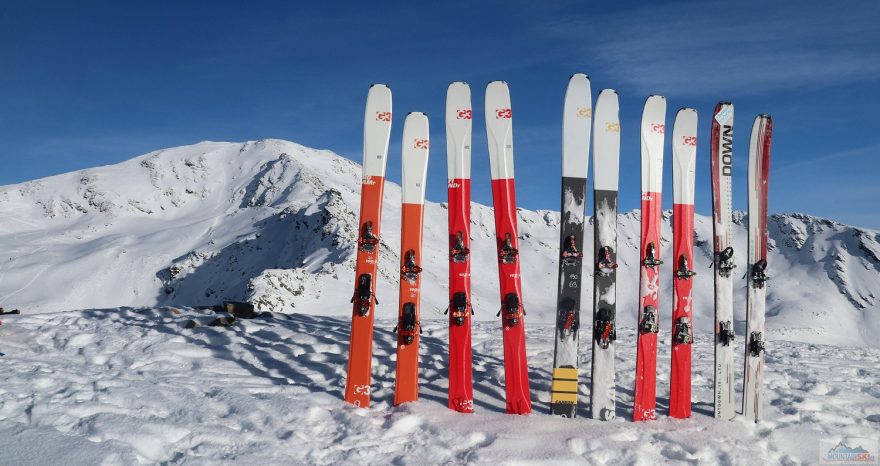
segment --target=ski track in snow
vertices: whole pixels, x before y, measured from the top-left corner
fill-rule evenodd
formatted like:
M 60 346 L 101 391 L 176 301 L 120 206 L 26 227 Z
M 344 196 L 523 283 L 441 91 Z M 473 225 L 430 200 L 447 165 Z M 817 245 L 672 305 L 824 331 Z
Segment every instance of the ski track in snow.
M 350 320 L 319 316 L 268 314 L 223 328 L 205 326 L 217 316 L 209 311 L 170 308 L 146 309 L 119 308 L 4 317 L 0 333 L 0 378 L 0 464 L 123 464 L 146 463 L 191 464 L 461 464 L 470 463 L 565 464 L 589 461 L 596 464 L 651 464 L 671 462 L 742 464 L 785 464 L 816 463 L 819 459 L 818 440 L 842 435 L 877 439 L 880 421 L 880 349 L 845 347 L 772 340 L 768 342 L 764 393 L 766 421 L 756 425 L 741 419 L 717 422 L 712 417 L 712 341 L 698 333 L 694 349 L 694 416 L 687 421 L 666 418 L 670 343 L 667 328 L 661 328 L 658 361 L 658 421 L 631 423 L 636 334 L 629 328 L 619 328 L 616 348 L 617 420 L 606 422 L 588 420 L 589 380 L 581 378 L 579 419 L 565 419 L 548 416 L 554 330 L 552 325 L 527 323 L 527 344 L 535 412 L 527 416 L 504 415 L 502 347 L 498 322 L 475 322 L 474 335 L 475 415 L 462 415 L 446 409 L 446 378 L 447 330 L 443 321 L 426 320 L 421 349 L 421 401 L 393 409 L 394 346 L 393 321 L 377 320 L 374 350 L 373 406 L 358 410 L 342 402 Z M 590 350 L 580 349 L 580 367 L 590 368 Z M 742 372 L 737 370 L 737 403 L 741 400 Z M 588 342 L 592 331 L 587 321 L 580 330 Z M 735 367 L 742 367 L 742 351 L 736 351 Z

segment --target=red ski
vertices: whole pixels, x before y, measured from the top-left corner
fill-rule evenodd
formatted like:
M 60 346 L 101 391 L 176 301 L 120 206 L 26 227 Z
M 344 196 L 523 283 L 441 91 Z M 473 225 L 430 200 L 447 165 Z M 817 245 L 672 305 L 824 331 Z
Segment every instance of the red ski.
M 448 177 L 449 272 L 449 306 L 447 310 L 449 317 L 449 379 L 448 408 L 466 413 L 473 413 L 471 322 L 472 315 L 470 273 L 470 191 L 472 111 L 470 89 L 466 83 L 454 82 L 448 86 L 446 105 L 446 130 Z
M 522 302 L 520 268 L 518 249 L 517 215 L 515 197 L 512 134 L 512 114 L 508 85 L 502 81 L 493 81 L 487 85 L 485 101 L 487 140 L 489 148 L 498 259 L 501 305 L 498 315 L 502 318 L 507 413 L 524 414 L 531 412 L 531 404 L 524 330 L 524 308 Z
M 370 88 L 367 100 L 364 128 L 364 157 L 357 259 L 354 294 L 352 298 L 353 308 L 348 367 L 344 400 L 356 406 L 365 407 L 369 406 L 370 396 L 373 327 L 376 300 L 375 294 L 380 242 L 380 225 L 385 171 L 392 116 L 391 109 L 392 98 L 390 88 L 381 84 L 375 84 Z
M 662 181 L 666 102 L 663 96 L 650 96 L 645 103 L 641 125 L 641 173 L 642 199 L 641 204 L 640 291 L 638 317 L 637 357 L 633 417 L 634 421 L 652 420 L 656 418 L 656 368 L 659 297 L 660 238 Z
M 674 124 L 672 140 L 673 154 L 673 252 L 674 264 L 671 365 L 669 408 L 669 416 L 679 418 L 688 418 L 691 414 L 691 356 L 693 337 L 693 299 L 692 290 L 694 273 L 692 269 L 693 259 L 694 227 L 694 191 L 697 136 L 697 113 L 695 109 L 683 108 L 677 112 Z

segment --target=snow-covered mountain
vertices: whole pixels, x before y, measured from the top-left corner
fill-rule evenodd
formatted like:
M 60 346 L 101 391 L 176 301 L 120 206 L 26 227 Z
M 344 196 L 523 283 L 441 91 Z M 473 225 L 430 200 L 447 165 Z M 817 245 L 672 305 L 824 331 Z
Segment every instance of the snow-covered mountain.
M 350 314 L 360 186 L 360 165 L 342 157 L 278 139 L 241 143 L 208 142 L 153 152 L 116 165 L 88 169 L 0 188 L 0 306 L 21 308 L 29 313 L 98 307 L 219 304 L 224 299 L 251 300 L 263 310 L 342 316 Z M 880 233 L 800 214 L 774 215 L 770 222 L 768 338 L 839 344 L 880 346 Z M 559 214 L 555 212 L 519 210 L 526 319 L 536 325 L 550 325 L 554 318 Z M 427 202 L 425 217 L 425 250 L 423 290 L 423 319 L 441 318 L 447 304 L 446 204 Z M 494 320 L 498 305 L 493 213 L 489 207 L 473 204 L 472 235 L 474 302 L 478 320 Z M 380 318 L 395 317 L 399 260 L 400 187 L 388 182 L 384 209 L 377 313 Z M 637 302 L 639 211 L 620 215 L 619 325 L 633 326 Z M 695 323 L 698 332 L 712 329 L 711 218 L 696 216 Z M 745 219 L 739 214 L 734 244 L 739 271 L 745 271 Z M 745 280 L 740 280 L 736 294 L 737 331 L 741 335 L 745 309 Z M 666 212 L 661 253 L 668 256 L 672 229 Z M 671 279 L 666 278 L 661 296 L 661 311 L 671 307 Z M 671 261 L 666 261 L 664 277 L 671 277 Z M 592 302 L 588 288 L 583 302 Z M 592 244 L 590 228 L 586 244 Z

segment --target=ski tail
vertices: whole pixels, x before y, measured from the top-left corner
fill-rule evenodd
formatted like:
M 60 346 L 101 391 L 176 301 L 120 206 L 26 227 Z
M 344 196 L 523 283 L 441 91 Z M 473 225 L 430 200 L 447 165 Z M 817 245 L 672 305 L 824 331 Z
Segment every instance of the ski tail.
M 512 128 L 512 113 L 508 85 L 502 81 L 493 81 L 487 85 L 485 101 L 487 138 L 489 151 L 497 245 L 500 289 L 504 352 L 507 413 L 524 414 L 531 412 L 531 401 L 528 377 L 524 328 L 524 312 L 518 252 L 517 216 L 514 183 Z
M 732 242 L 732 195 L 734 105 L 729 102 L 719 102 L 715 107 L 711 129 L 710 154 L 710 163 L 713 215 L 713 252 L 715 319 L 714 386 L 714 413 L 716 418 L 729 420 L 734 418 L 734 388 L 733 347 L 732 343 L 734 335 L 733 320 L 733 283 L 734 253 Z
M 646 100 L 641 123 L 641 150 L 642 200 L 641 204 L 640 285 L 636 372 L 633 417 L 634 421 L 651 420 L 656 419 L 656 369 L 659 292 L 660 238 L 663 157 L 665 133 L 666 99 L 661 96 L 651 96 Z
M 693 283 L 695 279 L 693 270 L 694 222 L 694 199 L 698 117 L 696 109 L 682 108 L 676 115 L 672 137 L 673 159 L 673 266 L 674 272 L 672 314 L 672 339 L 669 411 L 670 417 L 687 418 L 691 416 L 691 370 L 693 331 Z
M 560 246 L 557 299 L 557 329 L 555 341 L 553 379 L 551 387 L 551 414 L 575 418 L 577 411 L 578 376 L 578 331 L 580 323 L 580 313 L 585 205 L 592 117 L 592 106 L 590 80 L 585 74 L 578 73 L 571 76 L 564 100 L 563 122 L 562 186 L 561 199 Z
M 770 150 L 772 131 L 772 121 L 770 115 L 758 115 L 754 121 L 749 148 L 749 213 L 747 311 L 746 343 L 743 406 L 743 413 L 746 418 L 758 422 L 762 416 L 762 405 L 761 390 L 765 343 L 765 325 L 767 266 L 767 211 L 769 176 Z
M 356 279 L 354 295 L 345 395 L 346 402 L 362 407 L 368 407 L 370 399 L 373 326 L 376 300 L 375 295 L 381 224 L 381 215 L 385 172 L 392 117 L 392 93 L 386 85 L 374 84 L 368 92 L 364 123 L 364 157 L 356 271 Z M 368 285 L 361 287 L 368 280 Z
M 595 107 L 593 148 L 594 226 L 593 324 L 590 410 L 592 419 L 609 420 L 616 418 L 614 360 L 615 356 L 616 320 L 617 227 L 620 130 L 618 96 L 615 91 L 607 89 L 600 92 Z
M 470 88 L 465 82 L 454 82 L 448 86 L 446 105 L 446 129 L 448 180 L 449 274 L 449 359 L 448 372 L 449 376 L 448 407 L 453 410 L 465 413 L 473 413 L 472 359 L 471 328 L 473 310 L 471 303 L 470 259 L 471 137 L 473 115 Z

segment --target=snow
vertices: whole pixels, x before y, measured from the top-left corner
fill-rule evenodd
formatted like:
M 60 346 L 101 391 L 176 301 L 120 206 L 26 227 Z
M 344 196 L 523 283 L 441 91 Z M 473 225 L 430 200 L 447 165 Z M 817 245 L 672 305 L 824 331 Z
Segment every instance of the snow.
M 588 420 L 589 380 L 582 379 L 579 418 L 565 419 L 548 416 L 554 329 L 550 326 L 526 322 L 534 413 L 525 417 L 504 415 L 502 346 L 497 323 L 477 322 L 474 329 L 475 415 L 463 415 L 446 409 L 445 353 L 448 329 L 439 320 L 426 321 L 422 343 L 421 400 L 393 409 L 394 321 L 377 321 L 373 390 L 374 404 L 368 409 L 356 409 L 342 403 L 349 324 L 347 319 L 300 314 L 288 315 L 267 313 L 252 320 L 239 320 L 229 328 L 205 326 L 215 317 L 210 311 L 168 307 L 101 309 L 4 317 L 0 333 L 2 352 L 0 399 L 0 464 L 125 464 L 166 462 L 177 464 L 232 462 L 239 464 L 450 464 L 476 463 L 561 464 L 588 461 L 599 464 L 653 464 L 672 461 L 737 464 L 817 463 L 819 458 L 818 441 L 842 436 L 876 438 L 880 419 L 880 349 L 778 341 L 768 342 L 764 422 L 754 425 L 741 418 L 729 422 L 712 419 L 712 340 L 698 335 L 694 352 L 694 418 L 675 421 L 662 415 L 668 399 L 669 333 L 661 330 L 658 363 L 659 421 L 630 423 L 636 334 L 629 327 L 618 330 L 616 366 L 618 387 L 617 419 L 607 422 Z M 590 367 L 590 350 L 581 350 L 581 367 Z M 585 324 L 580 335 L 586 339 L 592 330 Z M 742 353 L 736 352 L 736 367 L 742 367 Z
M 244 464 L 495 463 L 543 463 L 649 464 L 673 461 L 743 464 L 818 462 L 818 441 L 843 436 L 877 439 L 880 412 L 880 233 L 802 214 L 774 214 L 769 221 L 770 237 L 764 423 L 712 420 L 712 219 L 695 216 L 694 306 L 694 419 L 667 420 L 672 261 L 661 266 L 658 373 L 659 421 L 631 424 L 638 290 L 639 212 L 619 215 L 616 361 L 617 403 L 614 422 L 588 420 L 590 349 L 582 343 L 580 351 L 582 409 L 577 420 L 548 417 L 555 316 L 557 275 L 559 213 L 518 209 L 528 355 L 535 413 L 524 417 L 505 415 L 494 232 L 491 208 L 472 205 L 475 415 L 459 415 L 446 409 L 447 290 L 446 211 L 442 204 L 426 202 L 423 295 L 422 400 L 392 409 L 396 304 L 399 257 L 400 187 L 387 183 L 380 254 L 374 373 L 374 405 L 363 411 L 342 404 L 361 175 L 359 165 L 334 154 L 276 139 L 241 143 L 208 142 L 157 151 L 124 162 L 0 188 L 0 307 L 23 309 L 23 315 L 1 316 L 0 353 L 0 464 L 240 463 Z M 745 302 L 746 215 L 735 212 L 733 236 L 737 387 L 741 391 Z M 253 301 L 264 316 L 225 328 L 207 327 L 216 316 L 195 306 L 219 304 L 224 299 Z M 662 228 L 661 257 L 669 257 L 671 226 L 667 211 Z M 582 314 L 581 341 L 591 341 L 591 319 Z M 592 286 L 585 286 L 582 302 L 592 303 Z M 585 246 L 593 247 L 592 228 L 586 228 Z

